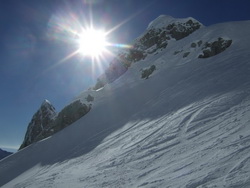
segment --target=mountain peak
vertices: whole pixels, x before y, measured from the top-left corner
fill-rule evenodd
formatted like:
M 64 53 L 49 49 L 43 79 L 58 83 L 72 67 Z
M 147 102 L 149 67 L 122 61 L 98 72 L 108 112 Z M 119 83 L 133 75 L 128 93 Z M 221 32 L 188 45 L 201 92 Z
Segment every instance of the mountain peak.
M 50 105 L 51 107 L 51 104 L 49 100 L 45 99 L 43 100 L 45 101 L 43 101 L 41 106 L 45 106 Z
M 53 105 L 46 99 L 45 99 L 38 110 L 33 116 L 31 121 L 28 126 L 25 137 L 23 143 L 20 148 L 21 149 L 29 145 L 34 142 L 42 131 L 49 129 L 50 124 L 55 116 L 56 115 L 56 111 Z
M 157 17 L 157 18 L 150 22 L 147 29 L 156 28 L 160 28 L 166 25 L 168 24 L 166 23 L 169 23 L 175 19 L 171 16 L 165 15 L 161 15 Z
M 190 20 L 194 22 L 198 22 L 197 20 L 191 17 L 185 18 L 175 18 L 171 16 L 167 15 L 161 15 L 157 17 L 157 18 L 150 22 L 147 28 L 147 30 L 154 29 L 159 29 L 165 27 L 170 24 L 175 23 L 185 23 Z M 200 22 L 199 23 L 202 25 Z

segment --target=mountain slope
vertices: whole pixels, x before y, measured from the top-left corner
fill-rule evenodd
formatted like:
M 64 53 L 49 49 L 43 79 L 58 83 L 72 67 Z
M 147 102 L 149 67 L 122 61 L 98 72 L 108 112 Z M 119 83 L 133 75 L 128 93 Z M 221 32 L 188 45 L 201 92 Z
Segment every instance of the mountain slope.
M 201 28 L 181 40 L 171 40 L 165 49 L 160 49 L 150 54 L 146 58 L 135 63 L 119 78 L 98 91 L 84 91 L 76 100 L 86 101 L 86 97 L 90 95 L 94 97 L 91 111 L 82 118 L 51 137 L 33 144 L 0 162 L 0 186 L 7 187 L 165 187 L 185 187 L 189 188 L 200 187 L 250 187 L 250 130 L 249 126 L 250 120 L 250 54 L 249 50 L 250 40 L 249 32 L 250 21 L 239 22 L 225 23 Z M 233 41 L 228 48 L 213 56 L 206 58 L 198 58 L 208 46 L 221 38 Z M 141 79 L 141 71 L 155 64 L 156 70 L 146 79 Z M 202 45 L 198 45 L 201 39 Z M 197 44 L 195 48 L 193 43 Z
M 0 160 L 12 154 L 11 152 L 3 151 L 5 150 L 0 149 Z

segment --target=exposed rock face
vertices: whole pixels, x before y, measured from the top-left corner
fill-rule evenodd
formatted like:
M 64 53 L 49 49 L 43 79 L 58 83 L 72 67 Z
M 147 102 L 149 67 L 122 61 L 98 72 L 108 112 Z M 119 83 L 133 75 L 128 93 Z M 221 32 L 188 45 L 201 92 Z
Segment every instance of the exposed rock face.
M 206 58 L 214 56 L 222 52 L 232 44 L 232 40 L 222 39 L 224 38 L 219 37 L 218 40 L 208 43 L 210 42 L 207 42 L 205 43 L 202 48 L 203 52 L 203 54 L 199 55 L 199 58 Z
M 97 90 L 103 87 L 105 84 L 110 83 L 117 79 L 118 78 L 127 71 L 127 70 L 130 65 L 127 60 L 123 57 L 122 56 L 118 58 L 114 58 L 112 62 L 110 63 L 108 68 L 106 69 L 105 73 L 100 76 L 97 80 L 97 82 L 95 86 L 92 88 L 95 90 Z
M 33 143 L 48 137 L 52 135 L 73 123 L 86 114 L 90 111 L 91 107 L 90 104 L 88 107 L 87 105 L 80 102 L 80 100 L 74 102 L 68 105 L 57 115 L 55 109 L 49 102 L 50 101 L 45 100 L 38 111 L 36 112 L 28 126 L 28 128 L 23 143 L 19 149 L 21 149 Z
M 11 152 L 3 151 L 5 150 L 0 149 L 0 160 L 12 154 Z
M 58 115 L 53 123 L 49 132 L 53 132 L 54 133 L 59 131 L 64 128 L 68 126 L 79 119 L 85 115 L 90 111 L 91 107 L 89 104 L 89 106 L 85 104 L 81 103 L 80 99 L 70 104 L 65 107 Z
M 174 40 L 179 40 L 189 35 L 200 28 L 202 24 L 193 18 L 177 19 L 170 16 L 161 15 L 150 23 L 148 27 L 144 33 L 133 42 L 133 47 L 129 49 L 118 54 L 119 59 L 114 59 L 107 71 L 97 79 L 97 82 L 93 89 L 96 90 L 102 87 L 106 84 L 112 82 L 126 72 L 131 63 L 136 62 L 142 60 L 149 54 L 155 53 L 158 50 L 162 50 L 168 46 L 169 41 Z
M 168 44 L 168 41 L 173 40 L 179 40 L 184 38 L 200 28 L 202 24 L 196 20 L 192 18 L 182 19 L 176 19 L 172 17 L 163 15 L 161 16 L 160 16 L 150 23 L 145 33 L 135 41 L 134 46 L 134 47 L 130 52 L 129 56 L 129 60 L 136 61 L 137 61 L 143 58 L 148 54 L 149 54 L 153 53 L 159 49 L 166 48 Z M 133 53 L 135 51 L 139 52 L 144 55 L 142 55 L 138 59 L 138 55 L 134 56 Z
M 48 129 L 56 114 L 55 108 L 53 106 L 48 100 L 44 100 L 44 101 L 39 109 L 33 116 L 31 121 L 28 126 L 23 143 L 22 144 L 19 149 L 21 149 L 29 145 L 35 141 L 37 140 L 37 136 L 43 131 Z
M 198 22 L 196 22 L 191 19 L 190 18 L 187 22 L 181 23 L 173 23 L 167 26 L 167 33 L 169 33 L 173 39 L 179 40 L 187 36 L 195 31 L 201 27 L 201 24 Z
M 152 65 L 148 68 L 146 68 L 142 70 L 141 77 L 142 78 L 148 79 L 151 74 L 156 70 L 156 66 L 154 65 Z

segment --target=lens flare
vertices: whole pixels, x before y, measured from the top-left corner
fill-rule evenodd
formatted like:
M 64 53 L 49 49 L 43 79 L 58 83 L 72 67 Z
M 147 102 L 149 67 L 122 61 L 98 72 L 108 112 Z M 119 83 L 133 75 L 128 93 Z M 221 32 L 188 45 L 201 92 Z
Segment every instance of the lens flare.
M 106 37 L 105 32 L 98 30 L 96 30 L 92 28 L 93 29 L 88 29 L 83 31 L 79 36 L 79 41 L 78 39 L 79 47 L 79 53 L 80 53 L 87 56 L 92 56 L 90 57 L 96 58 L 101 55 L 107 50 L 106 48 L 108 44 L 106 41 Z

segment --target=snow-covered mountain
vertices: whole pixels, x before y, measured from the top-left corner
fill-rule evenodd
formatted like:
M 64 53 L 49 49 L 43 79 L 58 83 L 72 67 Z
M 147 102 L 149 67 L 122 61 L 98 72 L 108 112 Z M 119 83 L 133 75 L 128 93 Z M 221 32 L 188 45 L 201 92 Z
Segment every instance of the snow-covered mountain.
M 167 41 L 167 46 L 151 44 L 146 49 L 144 44 L 135 46 L 143 58 L 138 54 L 124 53 L 120 60 L 134 60 L 127 67 L 126 71 L 111 80 L 99 85 L 98 89 L 85 91 L 78 96 L 72 103 L 79 101 L 84 104 L 91 103 L 91 109 L 85 116 L 53 135 L 30 145 L 0 162 L 0 186 L 5 187 L 174 187 L 184 187 L 188 188 L 203 187 L 250 187 L 250 50 L 250 21 L 234 22 L 218 24 L 206 27 L 191 18 L 183 19 L 177 19 L 167 16 L 160 16 L 155 21 L 151 22 L 145 32 L 135 40 L 135 44 L 142 44 L 142 40 L 149 30 L 166 32 L 149 35 L 149 39 L 160 35 L 164 38 L 151 41 L 162 41 L 165 37 Z M 186 31 L 190 27 L 191 21 L 196 29 L 182 38 L 176 38 L 172 36 L 172 32 Z
M 12 154 L 11 152 L 6 152 L 8 151 L 2 150 L 0 147 L 0 160 Z

